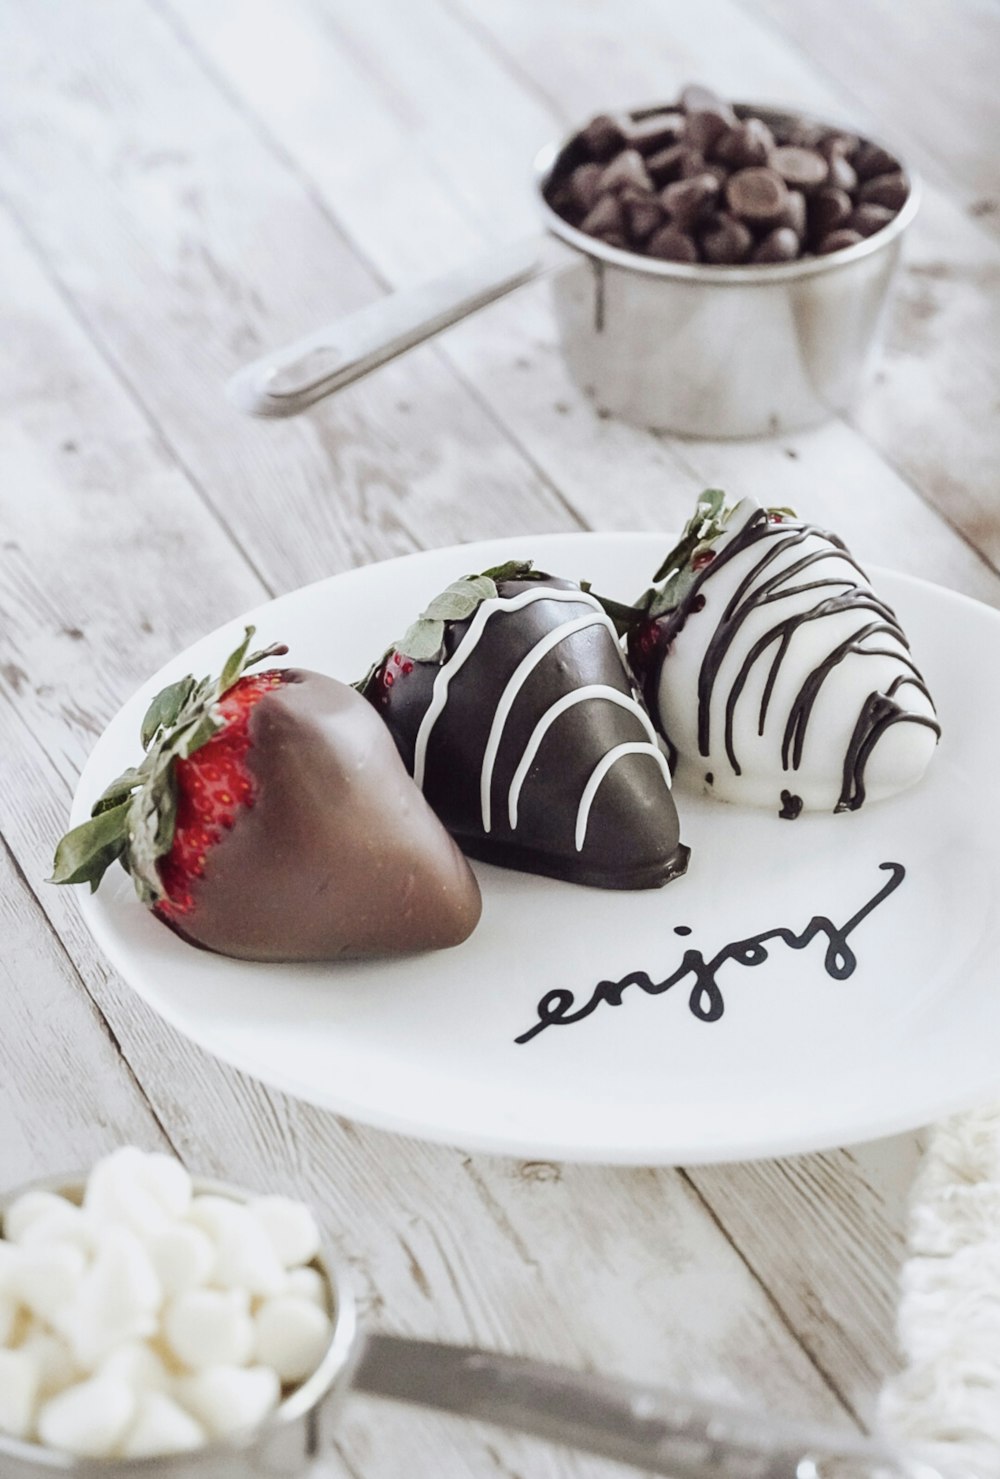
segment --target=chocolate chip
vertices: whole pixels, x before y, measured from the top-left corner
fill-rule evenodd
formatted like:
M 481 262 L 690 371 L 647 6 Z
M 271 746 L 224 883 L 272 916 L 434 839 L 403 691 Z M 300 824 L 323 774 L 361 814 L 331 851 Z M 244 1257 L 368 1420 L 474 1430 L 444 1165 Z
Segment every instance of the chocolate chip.
M 784 226 L 771 231 L 758 243 L 751 256 L 751 261 L 755 263 L 770 263 L 794 260 L 799 254 L 800 245 L 798 236 L 790 227 Z
M 681 92 L 681 106 L 688 115 L 696 113 L 715 113 L 726 122 L 727 126 L 732 126 L 738 121 L 731 106 L 718 94 L 708 87 L 698 84 L 689 84 Z
M 688 113 L 684 140 L 704 153 L 709 153 L 722 135 L 731 127 L 724 112 L 713 110 L 701 110 Z
M 828 131 L 821 125 L 799 118 L 793 117 L 776 121 L 773 126 L 773 131 L 777 140 L 780 145 L 808 148 L 817 148 Z
M 651 192 L 654 187 L 645 165 L 642 155 L 633 149 L 625 149 L 620 153 L 605 167 L 600 180 L 600 192 L 617 191 L 628 188 Z
M 745 223 L 727 213 L 719 212 L 712 215 L 700 234 L 699 239 L 704 257 L 707 262 L 720 265 L 735 265 L 746 261 L 753 247 L 754 239 L 752 233 Z
M 656 185 L 660 186 L 680 178 L 683 161 L 692 152 L 682 143 L 678 143 L 647 157 L 646 162 L 647 170 Z
M 646 249 L 648 255 L 659 259 L 692 263 L 698 260 L 697 246 L 692 237 L 672 224 L 660 228 L 649 240 Z
M 750 118 L 741 122 L 734 128 L 726 131 L 717 141 L 714 148 L 714 158 L 734 169 L 763 165 L 767 163 L 769 154 L 775 145 L 774 135 L 761 119 Z
M 818 255 L 825 255 L 855 245 L 864 239 L 857 231 L 842 228 L 831 232 L 822 239 L 815 249 Z
M 630 237 L 637 242 L 642 242 L 664 223 L 664 211 L 657 198 L 636 196 L 622 198 L 623 213 Z
M 578 204 L 568 183 L 551 190 L 547 196 L 548 202 L 553 210 L 572 225 L 579 225 L 585 213 Z
M 857 205 L 845 224 L 847 229 L 858 232 L 865 237 L 871 236 L 885 227 L 897 215 L 896 211 L 875 203 L 868 202 Z
M 607 114 L 601 114 L 594 118 L 581 132 L 579 136 L 580 140 L 592 159 L 602 162 L 608 161 L 620 150 L 626 146 L 626 135 L 618 120 Z
M 719 194 L 719 183 L 711 174 L 703 173 L 690 178 L 678 181 L 666 186 L 661 192 L 659 198 L 672 223 L 687 231 L 703 219 Z
M 676 110 L 654 114 L 630 122 L 628 127 L 627 146 L 638 150 L 645 155 L 656 153 L 681 140 L 685 126 L 684 115 Z
M 819 191 L 810 198 L 808 205 L 808 217 L 810 230 L 815 238 L 819 240 L 843 226 L 851 214 L 853 207 L 850 196 L 840 189 L 828 187 Z
M 828 184 L 845 191 L 852 192 L 857 188 L 858 182 L 857 175 L 852 165 L 846 157 L 840 154 L 834 154 L 829 163 Z
M 576 204 L 586 212 L 592 209 L 600 192 L 600 183 L 603 172 L 602 166 L 595 162 L 588 162 L 577 167 L 569 177 L 569 190 Z
M 816 150 L 799 146 L 787 145 L 773 149 L 769 162 L 770 166 L 789 185 L 807 192 L 818 188 L 826 182 L 829 170 L 828 161 Z
M 879 146 L 870 142 L 862 142 L 851 161 L 859 179 L 865 181 L 878 175 L 901 172 L 900 162 Z
M 777 224 L 792 229 L 800 241 L 805 237 L 807 230 L 807 203 L 805 195 L 801 191 L 790 189 L 787 196 L 786 206 Z
M 685 152 L 682 156 L 680 162 L 679 179 L 685 179 L 692 178 L 700 174 L 705 173 L 708 167 L 702 152 L 685 145 Z
M 857 151 L 860 141 L 857 136 L 841 131 L 834 131 L 824 135 L 817 146 L 826 159 L 831 162 L 837 157 L 848 159 Z
M 746 221 L 756 224 L 765 224 L 773 222 L 781 216 L 786 206 L 788 191 L 784 181 L 778 174 L 766 167 L 752 167 L 735 172 L 729 179 L 726 186 L 726 198 L 732 212 Z
M 888 174 L 875 176 L 865 181 L 860 187 L 858 194 L 859 202 L 871 202 L 888 208 L 895 212 L 903 206 L 909 194 L 909 186 L 906 176 L 901 172 L 893 172 Z
M 608 232 L 620 234 L 624 237 L 624 212 L 621 200 L 615 194 L 606 194 L 601 196 L 595 205 L 582 222 L 581 229 L 589 234 L 601 236 Z

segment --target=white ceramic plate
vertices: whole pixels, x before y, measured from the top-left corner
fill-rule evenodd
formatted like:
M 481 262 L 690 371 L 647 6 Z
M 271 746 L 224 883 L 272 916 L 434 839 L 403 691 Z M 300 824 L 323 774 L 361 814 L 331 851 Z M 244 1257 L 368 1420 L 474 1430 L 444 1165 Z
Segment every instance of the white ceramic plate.
M 677 1164 L 752 1158 L 831 1147 L 909 1129 L 1000 1093 L 1000 791 L 995 778 L 1000 727 L 1000 615 L 932 585 L 876 571 L 876 586 L 896 608 L 938 704 L 944 735 L 928 774 L 914 791 L 847 815 L 804 815 L 794 822 L 677 792 L 683 837 L 693 850 L 689 873 L 661 890 L 629 894 L 601 891 L 476 864 L 485 902 L 482 921 L 470 940 L 454 950 L 387 963 L 281 966 L 236 962 L 186 946 L 137 904 L 127 877 L 116 868 L 82 909 L 97 941 L 131 986 L 175 1028 L 224 1060 L 294 1095 L 365 1123 L 466 1147 L 536 1157 L 642 1164 Z M 561 535 L 498 541 L 417 555 L 349 572 L 287 595 L 251 613 L 260 641 L 287 640 L 294 664 L 355 680 L 439 589 L 460 575 L 518 555 L 625 600 L 642 589 L 671 541 L 667 535 Z M 854 928 L 848 939 L 857 967 L 841 980 L 827 971 L 825 933 L 799 950 L 772 938 L 761 964 L 724 960 L 715 976 L 726 1009 L 716 1021 L 702 1021 L 689 1009 L 690 977 L 657 996 L 630 985 L 617 1008 L 604 1001 L 574 1023 L 550 1024 L 524 1044 L 514 1040 L 539 1022 L 538 1001 L 551 991 L 571 992 L 579 1009 L 600 982 L 643 971 L 655 983 L 676 972 L 687 949 L 709 960 L 728 945 L 782 927 L 799 936 L 818 915 L 841 927 L 898 877 L 885 863 L 901 864 L 906 876 Z M 153 692 L 185 672 L 214 673 L 243 630 L 237 620 L 169 663 L 110 722 L 80 780 L 73 820 L 81 820 L 106 781 L 137 758 L 138 723 Z

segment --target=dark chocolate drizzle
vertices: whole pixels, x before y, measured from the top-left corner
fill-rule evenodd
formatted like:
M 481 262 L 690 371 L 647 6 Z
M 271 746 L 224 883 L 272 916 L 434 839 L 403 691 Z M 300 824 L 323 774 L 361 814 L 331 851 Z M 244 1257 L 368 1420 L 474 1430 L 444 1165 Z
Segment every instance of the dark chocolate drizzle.
M 800 933 L 782 925 L 726 945 L 707 961 L 699 950 L 686 949 L 677 969 L 658 982 L 643 971 L 633 971 L 616 981 L 600 981 L 582 1006 L 577 1007 L 574 992 L 560 987 L 546 993 L 537 1003 L 537 1022 L 514 1039 L 515 1044 L 526 1044 L 549 1027 L 571 1025 L 589 1017 L 600 1005 L 621 1006 L 626 988 L 636 986 L 647 995 L 661 995 L 687 979 L 692 982 L 687 1003 L 692 1014 L 704 1023 L 720 1020 L 726 1007 L 717 977 L 722 966 L 730 961 L 749 968 L 764 964 L 769 957 L 768 942 L 779 941 L 795 951 L 804 950 L 818 935 L 827 937 L 823 968 L 831 978 L 840 982 L 849 978 L 857 967 L 857 958 L 847 941 L 856 928 L 902 884 L 907 869 L 899 862 L 886 861 L 878 867 L 891 875 L 886 883 L 840 927 L 823 915 L 814 916 Z M 690 933 L 688 927 L 675 927 L 675 934 Z
M 779 818 L 794 820 L 800 815 L 803 807 L 803 801 L 801 797 L 792 793 L 785 788 L 781 793 L 781 808 L 779 812 Z
M 874 594 L 863 571 L 838 537 L 809 524 L 773 520 L 760 508 L 700 572 L 684 599 L 658 623 L 655 660 L 643 686 L 653 714 L 658 712 L 655 695 L 663 662 L 690 615 L 704 605 L 703 587 L 723 566 L 747 549 L 760 544 L 762 553 L 728 602 L 705 653 L 698 680 L 698 743 L 700 755 L 709 756 L 711 703 L 719 672 L 744 623 L 755 611 L 809 591 L 831 590 L 811 607 L 781 619 L 751 645 L 726 699 L 724 741 L 725 752 L 735 775 L 742 773 L 734 741 L 735 709 L 756 664 L 774 647 L 757 717 L 758 733 L 762 735 L 776 679 L 795 633 L 806 623 L 850 611 L 872 615 L 833 649 L 807 677 L 790 707 L 782 738 L 781 759 L 784 771 L 799 769 L 810 715 L 823 684 L 845 658 L 853 655 L 891 657 L 909 670 L 891 683 L 888 693 L 871 692 L 859 715 L 844 759 L 842 787 L 835 811 L 858 809 L 865 798 L 864 773 L 867 760 L 887 728 L 899 722 L 916 723 L 940 735 L 938 720 L 906 709 L 895 696 L 903 685 L 914 686 L 934 707 L 925 683 L 909 655 L 908 641 L 892 609 Z M 786 568 L 767 573 L 780 554 L 815 534 L 828 546 L 806 554 Z M 862 585 L 843 574 L 795 582 L 806 571 L 833 557 L 857 570 Z M 895 640 L 904 651 L 865 645 L 881 633 Z

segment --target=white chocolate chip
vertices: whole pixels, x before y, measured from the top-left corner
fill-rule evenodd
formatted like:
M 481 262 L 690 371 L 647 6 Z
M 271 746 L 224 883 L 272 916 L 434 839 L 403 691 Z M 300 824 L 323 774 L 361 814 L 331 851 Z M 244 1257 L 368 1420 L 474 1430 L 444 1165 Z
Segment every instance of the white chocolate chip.
M 46 1244 L 39 1247 L 20 1249 L 21 1255 L 8 1282 L 8 1291 L 42 1320 L 50 1320 L 61 1310 L 66 1308 L 75 1297 L 85 1273 L 87 1261 L 81 1249 L 73 1244 Z
M 164 1314 L 163 1329 L 169 1347 L 179 1360 L 194 1371 L 211 1366 L 242 1366 L 251 1358 L 254 1344 L 254 1325 L 249 1313 L 249 1298 L 244 1290 L 196 1289 L 181 1295 L 169 1303 Z
M 198 1227 L 179 1222 L 154 1235 L 149 1241 L 148 1250 L 166 1296 L 171 1297 L 203 1285 L 208 1281 L 216 1262 L 216 1248 L 207 1234 Z
M 21 1350 L 0 1350 L 0 1433 L 17 1438 L 26 1438 L 32 1430 L 40 1381 L 40 1364 L 32 1353 Z
M 175 1384 L 175 1393 L 184 1406 L 201 1422 L 212 1437 L 222 1437 L 257 1427 L 276 1407 L 280 1398 L 280 1385 L 275 1371 L 263 1366 L 246 1367 L 216 1366 L 178 1380 Z
M 202 1196 L 194 1198 L 189 1215 L 190 1220 L 207 1234 L 215 1246 L 217 1256 L 210 1282 L 221 1287 L 246 1289 L 251 1295 L 267 1296 L 278 1293 L 284 1285 L 284 1271 L 274 1251 L 269 1237 L 261 1224 L 244 1206 L 224 1197 Z
M 84 1373 L 75 1360 L 67 1342 L 38 1323 L 33 1323 L 18 1347 L 19 1351 L 32 1356 L 38 1364 L 39 1372 L 38 1395 L 43 1401 L 84 1378 Z
M 22 1230 L 20 1241 L 21 1246 L 26 1248 L 55 1243 L 62 1243 L 78 1246 L 89 1259 L 94 1251 L 98 1227 L 92 1218 L 78 1207 L 63 1198 L 54 1198 L 57 1205 L 32 1218 Z
M 101 1230 L 97 1254 L 92 1265 L 82 1277 L 73 1297 L 51 1318 L 55 1327 L 68 1338 L 75 1355 L 82 1365 L 92 1370 L 117 1344 L 153 1335 L 157 1328 L 157 1313 L 162 1303 L 162 1289 L 150 1259 L 141 1241 L 128 1227 L 108 1226 Z
M 309 1208 L 303 1204 L 282 1196 L 267 1196 L 254 1199 L 249 1205 L 250 1212 L 264 1227 L 278 1260 L 287 1269 L 309 1263 L 320 1251 L 321 1240 L 318 1226 Z
M 38 1433 L 44 1444 L 77 1456 L 101 1458 L 111 1456 L 123 1438 L 133 1418 L 136 1407 L 136 1395 L 123 1383 L 104 1378 L 94 1378 L 65 1389 L 43 1405 L 38 1415 Z
M 97 1375 L 123 1382 L 138 1393 L 165 1392 L 170 1384 L 170 1375 L 162 1358 L 146 1341 L 133 1341 L 116 1347 L 100 1364 Z
M 0 1347 L 9 1346 L 14 1343 L 14 1335 L 17 1324 L 20 1306 L 16 1300 L 0 1292 Z
M 125 1147 L 111 1154 L 96 1165 L 88 1179 L 84 1197 L 84 1208 L 100 1221 L 123 1222 L 139 1234 L 146 1236 L 161 1230 L 171 1222 L 185 1215 L 190 1204 L 192 1192 L 190 1176 L 179 1162 L 170 1157 L 156 1153 L 145 1153 L 133 1147 Z
M 329 1314 L 331 1303 L 331 1296 L 328 1281 L 316 1268 L 308 1266 L 288 1270 L 283 1293 L 308 1300 Z
M 139 1399 L 136 1416 L 121 1446 L 122 1456 L 134 1458 L 149 1457 L 161 1454 L 189 1451 L 201 1446 L 206 1440 L 205 1430 L 192 1416 L 169 1395 L 159 1391 L 142 1394 Z
M 39 1218 L 53 1214 L 60 1215 L 69 1204 L 66 1199 L 53 1193 L 42 1191 L 29 1191 L 17 1198 L 6 1211 L 3 1218 L 3 1237 L 11 1243 L 20 1243 L 31 1224 Z
M 279 1296 L 264 1303 L 255 1316 L 256 1342 L 256 1356 L 259 1362 L 275 1369 L 283 1384 L 300 1383 L 316 1369 L 330 1343 L 332 1327 L 329 1317 L 313 1302 L 292 1296 Z

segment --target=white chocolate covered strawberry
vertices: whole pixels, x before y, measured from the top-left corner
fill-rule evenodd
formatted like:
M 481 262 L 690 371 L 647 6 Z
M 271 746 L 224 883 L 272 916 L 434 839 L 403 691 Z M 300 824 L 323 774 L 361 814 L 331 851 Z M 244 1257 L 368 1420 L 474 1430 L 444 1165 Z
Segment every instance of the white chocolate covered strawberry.
M 722 493 L 712 490 L 700 498 L 696 514 L 638 605 L 644 614 L 631 629 L 628 648 L 650 709 L 676 753 L 679 771 L 691 782 L 720 799 L 774 809 L 787 818 L 806 810 L 842 812 L 905 790 L 922 777 L 941 733 L 934 705 L 894 612 L 878 595 L 839 538 L 798 520 L 789 510 L 764 508 L 749 498 L 726 510 Z

